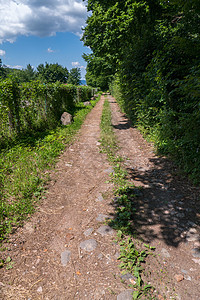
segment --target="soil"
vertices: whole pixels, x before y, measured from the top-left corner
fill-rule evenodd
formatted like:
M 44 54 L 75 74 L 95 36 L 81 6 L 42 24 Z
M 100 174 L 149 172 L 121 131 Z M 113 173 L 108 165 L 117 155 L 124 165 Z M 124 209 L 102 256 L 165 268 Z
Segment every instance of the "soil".
M 103 104 L 105 97 L 103 96 L 87 117 L 75 140 L 60 157 L 55 169 L 52 173 L 46 196 L 38 207 L 37 211 L 23 227 L 18 229 L 16 233 L 10 236 L 9 243 L 4 245 L 8 249 L 2 253 L 6 257 L 10 256 L 14 264 L 11 269 L 1 268 L 0 283 L 0 299 L 24 299 L 28 300 L 51 299 L 59 300 L 72 299 L 119 299 L 131 299 L 129 285 L 133 279 L 123 277 L 118 266 L 119 247 L 115 240 L 116 234 L 114 230 L 106 225 L 106 221 L 115 215 L 115 208 L 113 204 L 113 186 L 109 179 L 109 174 L 114 171 L 109 164 L 106 155 L 100 152 L 100 122 Z M 137 195 L 135 202 L 137 212 L 134 221 L 137 234 L 136 243 L 147 243 L 156 248 L 154 254 L 147 257 L 143 277 L 144 281 L 153 285 L 156 290 L 154 299 L 170 299 L 193 300 L 200 299 L 200 237 L 199 233 L 200 217 L 199 210 L 200 204 L 199 193 L 200 189 L 191 185 L 186 179 L 178 175 L 178 169 L 167 158 L 156 156 L 152 145 L 146 142 L 138 130 L 133 127 L 124 114 L 120 112 L 118 105 L 113 97 L 108 96 L 112 111 L 112 123 L 120 147 L 118 152 L 124 159 L 124 167 L 128 170 L 129 180 L 135 183 Z

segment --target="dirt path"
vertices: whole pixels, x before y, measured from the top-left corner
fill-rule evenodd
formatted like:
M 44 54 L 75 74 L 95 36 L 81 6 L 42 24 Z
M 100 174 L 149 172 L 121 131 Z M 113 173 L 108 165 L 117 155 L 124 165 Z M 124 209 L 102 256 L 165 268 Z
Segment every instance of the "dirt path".
M 157 157 L 153 152 L 153 148 L 147 143 L 136 129 L 132 128 L 126 117 L 122 114 L 113 98 L 111 96 L 110 101 L 113 113 L 113 125 L 121 148 L 119 154 L 125 158 L 125 164 L 129 174 L 130 178 L 136 186 L 141 186 L 143 190 L 138 190 L 138 194 L 135 203 L 137 210 L 135 222 L 138 236 L 151 245 L 156 247 L 156 258 L 150 256 L 147 260 L 147 264 L 145 281 L 148 281 L 159 290 L 161 294 L 174 295 L 174 299 L 191 300 L 200 299 L 200 237 L 199 233 L 200 217 L 200 189 L 193 187 L 190 183 L 176 175 L 177 171 L 167 159 Z
M 28 300 L 47 299 L 59 300 L 72 299 L 108 299 L 127 300 L 131 299 L 128 285 L 131 279 L 122 281 L 117 259 L 119 252 L 119 248 L 114 242 L 115 232 L 109 227 L 104 225 L 105 219 L 110 218 L 114 211 L 112 204 L 112 184 L 107 182 L 109 175 L 112 170 L 108 163 L 105 154 L 99 153 L 99 145 L 100 131 L 99 127 L 104 97 L 100 101 L 87 117 L 77 139 L 64 153 L 60 158 L 52 177 L 46 197 L 39 210 L 26 225 L 15 234 L 8 245 L 7 254 L 11 256 L 15 264 L 11 270 L 1 269 L 0 286 L 1 290 L 0 299 L 24 299 Z M 197 196 L 198 190 L 189 186 L 187 182 L 181 181 L 172 175 L 172 166 L 168 161 L 155 156 L 150 145 L 146 143 L 137 130 L 131 127 L 126 118 L 120 112 L 114 100 L 110 95 L 109 99 L 113 113 L 113 125 L 121 147 L 119 152 L 125 159 L 125 166 L 129 172 L 130 178 L 137 186 L 143 186 L 143 190 L 139 190 L 136 204 L 138 213 L 137 224 L 137 231 L 140 237 L 156 246 L 156 258 L 149 257 L 147 263 L 147 272 L 145 280 L 150 282 L 159 290 L 160 294 L 175 295 L 174 299 L 191 300 L 199 299 L 200 291 L 199 281 L 200 259 L 198 225 L 199 217 L 196 213 L 199 204 Z M 183 275 L 184 279 L 178 282 L 174 275 Z
M 113 210 L 110 204 L 112 187 L 111 183 L 105 183 L 109 178 L 109 174 L 112 170 L 107 161 L 105 154 L 99 153 L 100 123 L 104 96 L 100 101 L 88 116 L 79 134 L 78 139 L 65 152 L 61 157 L 56 167 L 57 171 L 52 176 L 52 182 L 49 188 L 47 196 L 40 209 L 26 226 L 15 235 L 8 246 L 10 255 L 15 263 L 14 268 L 10 270 L 3 270 L 0 282 L 2 291 L 1 299 L 59 299 L 115 299 L 117 295 L 127 288 L 121 281 L 117 258 L 119 254 L 117 245 L 113 243 L 114 231 L 109 227 L 103 225 L 105 220 Z

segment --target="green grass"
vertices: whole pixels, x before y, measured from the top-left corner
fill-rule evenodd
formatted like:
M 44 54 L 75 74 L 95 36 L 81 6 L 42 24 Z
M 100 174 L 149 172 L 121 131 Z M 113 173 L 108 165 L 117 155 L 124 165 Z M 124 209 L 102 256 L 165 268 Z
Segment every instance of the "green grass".
M 135 278 L 135 284 L 129 285 L 133 290 L 133 299 L 138 299 L 142 297 L 146 299 L 155 299 L 153 295 L 153 287 L 144 283 L 141 278 L 141 274 L 143 270 L 142 264 L 145 262 L 145 257 L 150 253 L 146 248 L 145 250 L 146 245 L 143 245 L 143 250 L 138 250 L 138 246 L 136 247 L 133 240 L 136 236 L 133 222 L 135 213 L 134 200 L 136 196 L 135 191 L 135 186 L 127 180 L 127 171 L 122 166 L 123 159 L 117 155 L 117 149 L 118 149 L 116 137 L 113 130 L 112 123 L 112 117 L 109 103 L 107 98 L 104 103 L 101 121 L 101 151 L 105 152 L 111 165 L 114 167 L 114 174 L 111 174 L 111 180 L 114 184 L 115 205 L 116 209 L 114 219 L 109 222 L 110 226 L 117 230 L 117 242 L 119 242 L 120 248 L 120 255 L 119 257 L 121 270 L 125 273 L 130 272 Z
M 54 130 L 39 133 L 27 136 L 23 138 L 10 141 L 0 152 L 0 242 L 6 238 L 8 234 L 14 231 L 17 227 L 22 225 L 24 220 L 28 218 L 34 211 L 38 202 L 44 194 L 45 186 L 49 178 L 49 170 L 51 170 L 55 164 L 58 157 L 69 143 L 72 142 L 76 133 L 80 128 L 85 118 L 88 113 L 96 103 L 98 101 L 91 101 L 92 105 L 85 107 L 82 103 L 77 104 L 76 110 L 74 112 L 74 121 L 71 125 L 65 126 L 59 126 Z

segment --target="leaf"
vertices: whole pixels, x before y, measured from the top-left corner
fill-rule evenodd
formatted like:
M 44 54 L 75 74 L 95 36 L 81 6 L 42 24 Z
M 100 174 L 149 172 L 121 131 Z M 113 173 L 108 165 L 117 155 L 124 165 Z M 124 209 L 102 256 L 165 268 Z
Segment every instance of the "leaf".
M 11 257 L 7 257 L 6 261 L 4 262 L 8 263 L 12 261 Z

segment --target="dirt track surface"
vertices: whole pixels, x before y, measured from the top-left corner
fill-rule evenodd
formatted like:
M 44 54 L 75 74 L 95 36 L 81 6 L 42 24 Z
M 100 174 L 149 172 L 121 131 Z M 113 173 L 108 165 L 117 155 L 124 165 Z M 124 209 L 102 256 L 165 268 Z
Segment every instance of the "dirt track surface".
M 57 300 L 72 299 L 107 299 L 119 299 L 129 300 L 130 296 L 123 296 L 122 292 L 129 289 L 129 281 L 122 282 L 117 258 L 119 254 L 119 248 L 114 241 L 115 233 L 111 228 L 105 226 L 105 219 L 111 218 L 115 211 L 112 202 L 112 184 L 107 182 L 109 175 L 113 170 L 108 163 L 105 154 L 99 152 L 100 122 L 104 97 L 102 97 L 95 108 L 91 111 L 80 131 L 76 140 L 61 156 L 54 172 L 52 172 L 51 180 L 46 197 L 38 211 L 24 227 L 11 237 L 8 253 L 16 264 L 11 270 L 1 269 L 0 284 L 1 291 L 0 299 L 32 299 L 53 299 Z M 200 298 L 200 273 L 199 214 L 199 190 L 193 187 L 186 181 L 178 177 L 172 164 L 164 158 L 158 158 L 153 152 L 153 148 L 144 140 L 139 132 L 131 126 L 127 119 L 120 111 L 114 99 L 108 95 L 113 114 L 113 126 L 118 139 L 120 148 L 119 153 L 124 159 L 125 166 L 128 171 L 130 179 L 137 186 L 143 186 L 138 191 L 135 203 L 137 210 L 135 222 L 138 237 L 156 247 L 155 257 L 151 256 L 147 259 L 145 280 L 155 286 L 160 295 L 165 295 L 167 299 L 195 300 Z M 177 275 L 181 276 L 182 281 L 177 281 Z

